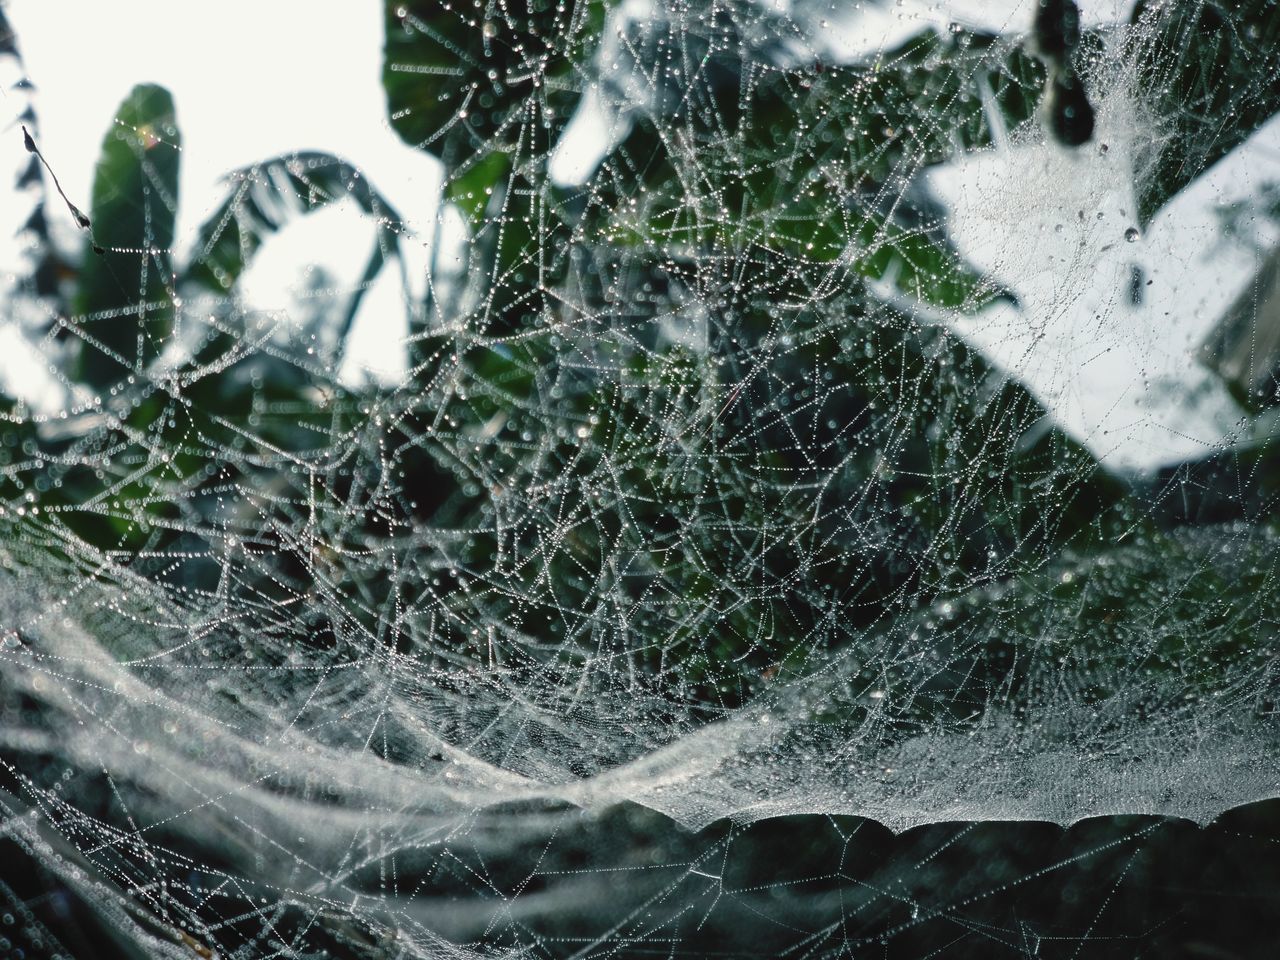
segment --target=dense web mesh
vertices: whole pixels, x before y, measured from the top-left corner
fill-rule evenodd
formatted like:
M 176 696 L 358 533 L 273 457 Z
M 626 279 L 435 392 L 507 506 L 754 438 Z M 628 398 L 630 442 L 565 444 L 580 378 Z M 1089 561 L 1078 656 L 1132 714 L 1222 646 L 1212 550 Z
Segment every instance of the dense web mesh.
M 1124 913 L 1125 877 L 1158 875 L 1171 844 L 1227 850 L 1186 825 L 1139 818 L 1059 829 L 1094 816 L 1163 815 L 1207 823 L 1230 808 L 1279 795 L 1275 410 L 1280 321 L 1276 251 L 1280 235 L 1279 11 L 1272 2 L 1091 4 L 1073 27 L 1073 4 L 569 3 L 388 4 L 384 80 L 395 133 L 441 160 L 445 182 L 439 217 L 405 221 L 379 185 L 341 157 L 315 152 L 272 158 L 228 176 L 226 199 L 191 236 L 176 235 L 182 109 L 157 85 L 133 89 L 107 129 L 91 198 L 59 197 L 27 85 L 10 83 L 4 106 L 33 136 L 13 199 L 29 205 L 25 268 L 6 281 L 6 334 L 49 373 L 41 389 L 11 390 L 0 427 L 0 800 L 6 856 L 32 858 L 58 889 L 42 920 L 15 879 L 0 886 L 31 954 L 73 954 L 79 925 L 126 956 L 765 955 L 930 955 L 953 944 L 1015 955 L 1129 948 L 1169 918 Z M 294 311 L 256 310 L 241 288 L 255 256 L 288 222 L 342 202 L 365 212 L 375 241 L 359 283 L 336 289 L 319 276 Z M 405 371 L 388 384 L 341 374 L 366 292 L 386 279 L 402 288 L 407 336 L 386 348 Z M 1071 890 L 1090 904 L 1060 923 L 987 907 L 1025 889 Z M 1019 840 L 977 821 L 1040 821 Z M 6 69 L 21 77 L 18 44 L 2 21 Z M 1094 900 L 1081 862 L 1108 877 Z

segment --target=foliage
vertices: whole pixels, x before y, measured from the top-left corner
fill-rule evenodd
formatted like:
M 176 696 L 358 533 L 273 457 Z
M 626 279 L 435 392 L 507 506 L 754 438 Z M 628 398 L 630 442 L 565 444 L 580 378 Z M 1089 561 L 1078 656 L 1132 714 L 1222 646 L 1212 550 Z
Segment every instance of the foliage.
M 1047 69 L 1023 44 L 964 28 L 925 30 L 870 60 L 834 65 L 795 49 L 792 21 L 741 0 L 688 9 L 673 3 L 637 20 L 601 2 L 520 1 L 482 9 L 424 0 L 391 1 L 384 6 L 386 110 L 396 133 L 444 164 L 444 196 L 467 227 L 465 270 L 456 278 L 434 264 L 427 300 L 410 305 L 410 375 L 397 387 L 344 388 L 334 375 L 339 351 L 286 341 L 236 300 L 255 254 L 293 217 L 350 198 L 378 227 L 360 286 L 327 319 L 326 344 L 343 343 L 369 283 L 400 254 L 402 217 L 368 179 L 343 159 L 313 152 L 276 157 L 230 175 L 227 198 L 200 228 L 188 263 L 174 256 L 181 135 L 170 95 L 154 85 L 132 90 L 107 129 L 92 196 L 92 235 L 68 277 L 30 285 L 55 307 L 72 414 L 46 422 L 9 403 L 0 429 L 0 524 L 7 566 L 78 572 L 85 582 L 158 585 L 130 610 L 82 604 L 95 625 L 127 615 L 151 626 L 215 608 L 209 635 L 244 638 L 238 655 L 282 669 L 307 655 L 335 671 L 364 657 L 429 669 L 449 701 L 438 755 L 386 719 L 380 757 L 399 768 L 429 767 L 473 731 L 506 722 L 474 691 L 500 689 L 554 717 L 571 715 L 581 689 L 661 703 L 670 730 L 742 713 L 765 691 L 840 661 L 822 697 L 798 707 L 806 733 L 852 729 L 887 742 L 902 731 L 961 735 L 996 704 L 1022 722 L 1065 689 L 1100 728 L 1156 713 L 1187 714 L 1171 696 L 1214 697 L 1260 671 L 1258 625 L 1274 623 L 1274 494 L 1266 449 L 1246 449 L 1150 479 L 1115 475 L 1058 428 L 1036 398 L 961 340 L 902 305 L 969 316 L 1011 295 L 963 261 L 920 183 L 925 170 L 992 144 L 996 128 L 1035 125 Z M 1277 41 L 1271 0 L 1256 0 L 1231 17 L 1246 39 L 1230 43 L 1213 5 L 1149 7 L 1132 58 L 1170 142 L 1155 146 L 1140 177 L 1144 221 L 1278 109 L 1270 92 L 1253 97 L 1212 138 L 1197 135 Z M 558 184 L 549 173 L 557 146 L 589 91 L 609 93 L 622 130 L 583 185 Z M 321 911 L 314 936 L 337 956 L 389 953 L 384 930 Z M 214 694 L 233 718 L 310 698 L 308 675 Z M 145 632 L 102 627 L 119 662 L 147 659 Z M 584 779 L 613 762 L 583 746 L 569 772 Z M 1080 41 L 1081 72 L 1111 39 L 1096 34 Z M 202 837 L 201 858 L 238 857 Z
M 461 208 L 472 231 L 463 283 L 433 285 L 436 315 L 475 317 L 469 342 L 416 326 L 414 384 L 368 405 L 297 356 L 254 350 L 270 337 L 228 312 L 168 359 L 183 296 L 232 291 L 258 249 L 290 216 L 350 197 L 380 226 L 365 280 L 398 254 L 399 214 L 343 160 L 313 153 L 276 158 L 232 175 L 227 198 L 201 228 L 190 264 L 172 264 L 179 136 L 173 105 L 163 89 L 139 86 L 124 102 L 104 142 L 90 218 L 102 256 L 85 255 L 68 300 L 68 374 L 98 397 L 79 420 L 106 430 L 35 429 L 18 417 L 10 438 L 30 458 L 6 470 L 11 498 L 23 494 L 25 472 L 45 467 L 44 520 L 101 550 L 134 552 L 201 542 L 215 548 L 236 524 L 218 492 L 237 482 L 287 495 L 277 506 L 239 512 L 250 540 L 257 510 L 283 511 L 282 558 L 304 540 L 292 507 L 300 469 L 334 498 L 320 508 L 348 516 L 366 490 L 362 538 L 413 538 L 417 524 L 473 531 L 460 563 L 485 580 L 497 550 L 523 604 L 456 614 L 460 625 L 501 614 L 518 630 L 597 633 L 600 598 L 618 595 L 660 611 L 639 621 L 663 640 L 645 671 L 676 663 L 693 696 L 733 705 L 749 698 L 756 677 L 810 644 L 755 642 L 763 622 L 777 638 L 815 637 L 835 602 L 846 626 L 824 642 L 840 645 L 912 596 L 943 596 L 1035 570 L 1063 547 L 1090 554 L 1141 520 L 1135 493 L 1054 428 L 1035 441 L 992 449 L 992 436 L 1032 435 L 1046 412 L 958 340 L 868 303 L 859 278 L 888 282 L 938 308 L 974 311 L 1003 294 L 959 260 L 924 198 L 907 196 L 921 169 L 992 141 L 984 97 L 1011 127 L 1031 120 L 1045 75 L 1036 58 L 987 34 L 925 31 L 867 64 L 798 63 L 778 46 L 788 27 L 751 8 L 720 4 L 699 15 L 616 20 L 621 53 L 603 74 L 604 5 L 533 3 L 478 19 L 433 3 L 387 4 L 384 80 L 394 129 L 446 163 L 446 197 Z M 558 187 L 546 175 L 549 156 L 587 86 L 633 91 L 647 77 L 646 96 L 586 190 Z M 660 332 L 693 303 L 708 314 L 706 352 L 690 352 Z M 1159 89 L 1179 104 L 1217 77 L 1218 34 L 1207 32 L 1205 65 Z M 318 463 L 337 438 L 389 446 L 384 460 Z M 802 532 L 763 549 L 722 532 L 772 525 Z M 561 514 L 574 534 L 548 554 L 537 516 Z M 1165 36 L 1181 35 L 1181 14 L 1168 14 L 1143 54 L 1158 63 Z M 722 610 L 712 645 L 685 606 Z M 1267 117 L 1265 98 L 1236 120 L 1236 140 Z M 534 513 L 516 491 L 558 475 Z M 368 285 L 361 283 L 335 322 L 340 343 Z M 259 584 L 289 577 L 264 555 Z M 929 421 L 929 430 L 904 429 L 903 410 Z M 1229 54 L 1243 71 L 1256 56 L 1249 46 Z M 696 74 L 651 66 L 696 59 Z M 409 498 L 385 492 L 388 477 L 401 477 Z M 1249 40 L 1267 45 L 1263 9 Z M 1181 182 L 1157 173 L 1163 199 Z M 842 424 L 834 438 L 803 424 Z M 531 448 L 511 435 L 556 438 Z M 797 591 L 796 571 L 822 587 Z M 620 581 L 583 572 L 625 569 Z M 753 264 L 749 285 L 732 271 Z M 610 458 L 583 452 L 584 438 Z

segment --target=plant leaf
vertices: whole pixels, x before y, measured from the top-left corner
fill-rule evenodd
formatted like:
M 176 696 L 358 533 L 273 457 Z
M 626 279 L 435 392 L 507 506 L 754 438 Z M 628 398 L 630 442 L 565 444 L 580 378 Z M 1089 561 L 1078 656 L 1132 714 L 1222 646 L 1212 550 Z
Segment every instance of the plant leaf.
M 1215 4 L 1149 4 L 1144 1 L 1135 8 L 1132 21 L 1143 26 L 1131 35 L 1141 79 L 1136 86 L 1152 99 L 1154 111 L 1167 132 L 1158 145 L 1151 176 L 1139 186 L 1139 214 L 1142 225 L 1149 224 L 1157 211 L 1184 187 L 1246 139 L 1280 109 L 1280 86 L 1258 82 L 1259 65 L 1274 61 L 1280 46 L 1280 4 L 1273 0 L 1250 0 L 1232 5 L 1229 18 L 1220 13 Z
M 181 145 L 173 101 L 167 90 L 155 85 L 138 85 L 123 101 L 104 140 L 95 176 L 92 199 L 92 234 L 88 241 L 73 308 L 82 340 L 74 375 L 99 390 L 142 368 L 159 354 L 171 328 L 173 312 L 172 257 L 178 196 L 178 181 Z M 89 251 L 98 246 L 104 250 L 100 256 Z
M 226 178 L 232 186 L 226 198 L 199 228 L 196 248 L 186 278 L 211 290 L 224 292 L 234 287 L 268 237 L 280 231 L 294 217 L 308 214 L 345 200 L 351 200 L 378 225 L 381 240 L 388 241 L 394 253 L 399 254 L 397 227 L 402 221 L 395 209 L 351 163 L 324 152 L 302 152 L 274 157 L 233 172 Z
M 603 29 L 606 5 L 598 0 L 579 0 L 558 4 L 551 0 L 517 0 L 494 7 L 482 14 L 432 0 L 389 0 L 385 6 L 385 46 L 383 78 L 392 126 L 407 143 L 440 156 L 450 171 L 474 155 L 514 148 L 518 143 L 532 155 L 545 157 L 576 106 L 585 72 Z

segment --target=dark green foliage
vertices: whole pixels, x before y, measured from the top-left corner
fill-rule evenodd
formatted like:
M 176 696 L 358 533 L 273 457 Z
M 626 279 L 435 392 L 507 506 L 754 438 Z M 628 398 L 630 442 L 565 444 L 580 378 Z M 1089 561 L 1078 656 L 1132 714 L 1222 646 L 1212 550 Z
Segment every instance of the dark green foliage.
M 428 101 L 430 84 L 410 84 L 405 63 L 466 72 L 486 49 L 483 29 L 443 11 L 388 9 L 387 70 L 393 120 L 406 138 L 443 157 L 449 194 L 472 223 L 469 306 L 493 341 L 450 359 L 458 393 L 428 394 L 462 433 L 501 428 L 472 455 L 424 436 L 403 450 L 416 490 L 444 489 L 442 469 L 479 498 L 448 499 L 450 523 L 485 526 L 517 509 L 502 539 L 475 538 L 467 555 L 472 574 L 486 580 L 494 549 L 507 558 L 502 582 L 524 605 L 488 609 L 532 632 L 579 638 L 591 650 L 634 631 L 665 638 L 638 657 L 642 671 L 677 675 L 696 698 L 731 705 L 749 697 L 761 673 L 857 642 L 857 633 L 907 612 L 909 597 L 961 595 L 977 586 L 1032 574 L 1064 548 L 1092 556 L 1123 532 L 1149 529 L 1129 491 L 1057 430 L 1043 430 L 1044 410 L 960 343 L 885 311 L 867 311 L 857 276 L 891 280 L 901 291 L 941 308 L 976 310 L 997 295 L 954 256 L 927 203 L 907 187 L 924 168 L 993 142 L 979 102 L 987 90 L 1009 128 L 1031 119 L 1047 75 L 1039 61 L 980 34 L 925 32 L 868 65 L 769 66 L 780 29 L 729 4 L 693 17 L 630 23 L 614 71 L 644 76 L 651 100 L 636 107 L 630 130 L 582 191 L 567 194 L 545 183 L 544 160 L 523 166 L 507 148 L 543 136 L 536 113 L 511 108 L 462 148 L 453 97 L 482 87 L 470 79 Z M 660 322 L 694 304 L 706 313 L 708 352 L 704 358 L 662 342 Z M 576 55 L 591 48 L 563 24 L 560 39 L 538 41 Z M 541 518 L 551 514 L 573 531 L 548 551 Z M 507 505 L 511 493 L 550 478 L 544 500 Z M 1087 140 L 1082 117 L 1059 112 L 1062 137 Z M 629 614 L 601 610 L 600 597 L 627 595 Z M 530 103 L 518 86 L 492 95 Z M 994 683 L 1006 667 L 982 659 Z M 587 80 L 595 66 L 582 56 L 576 69 Z M 445 499 L 423 495 L 414 510 Z
M 498 150 L 537 154 L 540 144 L 525 142 L 530 120 L 545 128 L 550 141 L 576 108 L 583 73 L 603 26 L 604 4 L 599 1 L 558 4 L 548 0 L 519 0 L 485 9 L 417 0 L 386 4 L 386 46 L 383 79 L 393 126 L 407 143 L 441 155 L 452 169 Z
M 431 0 L 385 3 L 386 39 L 383 76 L 392 126 L 406 142 L 440 156 L 448 169 L 446 194 L 476 220 L 495 191 L 504 187 L 510 170 L 544 169 L 549 153 L 576 107 L 604 21 L 605 5 L 601 0 L 574 0 L 568 4 L 545 0 L 519 0 L 483 9 L 443 4 Z
M 161 351 L 173 325 L 174 272 L 173 251 L 181 144 L 173 102 L 167 91 L 151 84 L 136 87 L 121 105 L 105 137 L 94 181 L 92 203 L 93 241 L 104 250 L 101 256 L 85 256 L 73 309 L 81 319 L 81 328 L 75 331 L 81 341 L 76 367 L 77 377 L 100 392 L 130 373 L 141 373 Z
M 346 390 L 335 383 L 336 355 L 314 357 L 276 339 L 235 303 L 238 284 L 264 242 L 291 218 L 350 197 L 379 225 L 363 282 L 398 256 L 400 216 L 348 162 L 316 153 L 274 158 L 234 174 L 227 199 L 200 229 L 191 265 L 173 263 L 178 133 L 166 92 L 136 89 L 108 135 L 93 196 L 91 239 L 72 306 L 73 380 L 101 396 L 65 423 L 40 424 L 10 408 L 0 425 L 4 557 L 127 597 L 73 611 L 109 655 L 144 673 L 154 653 L 143 625 L 199 623 L 201 633 L 153 658 L 206 677 L 196 645 L 234 681 L 192 686 L 182 706 L 266 742 L 283 710 L 322 747 L 354 751 L 434 792 L 448 752 L 510 735 L 494 768 L 523 773 L 521 748 L 555 740 L 570 786 L 631 759 L 591 740 L 578 700 L 654 703 L 646 720 L 673 739 L 823 673 L 792 732 L 868 750 L 937 731 L 963 737 L 991 719 L 1016 737 L 1107 730 L 1138 752 L 1145 720 L 1215 718 L 1199 701 L 1222 697 L 1233 718 L 1269 722 L 1275 588 L 1273 455 L 1264 443 L 1146 480 L 1116 476 L 1062 432 L 1030 393 L 929 317 L 974 312 L 1005 296 L 953 250 L 921 175 L 1046 112 L 1058 140 L 1083 144 L 1092 128 L 1059 69 L 1077 43 L 1064 4 L 1047 66 L 1012 42 L 963 30 L 925 30 L 871 62 L 833 66 L 795 55 L 784 19 L 741 2 L 665 9 L 624 27 L 616 63 L 601 63 L 604 3 L 386 4 L 387 112 L 400 137 L 443 160 L 445 192 L 469 230 L 464 271 L 413 308 L 411 372 L 395 389 Z M 1211 849 L 1225 834 L 1123 819 L 1074 827 L 932 827 L 899 837 L 854 819 L 713 826 L 696 838 L 642 809 L 614 808 L 595 821 L 546 805 L 522 811 L 520 844 L 477 792 L 459 802 L 469 822 L 442 847 L 425 806 L 385 810 L 396 841 L 306 888 L 308 850 L 237 827 L 192 836 L 188 816 L 233 809 L 243 787 L 324 815 L 370 811 L 272 771 L 228 769 L 234 787 L 175 816 L 143 788 L 86 775 L 67 804 L 114 825 L 122 795 L 157 815 L 98 853 L 121 887 L 136 886 L 135 920 L 148 934 L 196 954 L 252 955 L 271 935 L 318 956 L 398 956 L 403 931 L 357 903 L 412 889 L 415 924 L 453 940 L 569 954 L 596 940 L 618 955 L 669 936 L 685 951 L 935 953 L 1069 955 L 1095 940 L 1125 956 L 1136 937 L 1190 950 L 1170 916 L 1204 903 L 1159 889 L 1166 876 L 1192 876 L 1183 847 L 1229 892 L 1242 874 Z M 1223 103 L 1219 80 L 1252 73 L 1274 35 L 1258 2 L 1237 22 L 1258 33 L 1228 49 L 1212 5 L 1162 16 L 1136 62 L 1183 65 L 1151 88 L 1157 114 L 1176 131 L 1146 184 L 1145 216 L 1267 117 L 1276 105 L 1259 91 L 1219 136 L 1201 133 Z M 621 104 L 629 128 L 581 188 L 548 180 L 551 152 L 590 83 Z M 215 304 L 171 366 L 156 362 L 186 290 Z M 101 945 L 91 914 L 43 873 L 51 911 Z M 15 796 L 56 788 L 50 757 L 20 744 L 24 767 L 49 768 L 37 783 L 0 771 Z M 39 701 L 15 693 L 5 723 L 43 733 Z M 633 873 L 543 900 L 601 862 Z M 1103 893 L 1073 871 L 1091 857 L 1118 879 Z M 342 341 L 365 284 L 326 318 Z M 463 893 L 526 911 L 460 910 Z M 180 743 L 175 755 L 200 758 L 201 743 Z M 42 895 L 31 876 L 19 899 Z
M 77 293 L 82 344 L 77 355 L 87 384 L 123 398 L 116 426 L 87 438 L 66 432 L 43 452 L 57 481 L 47 505 L 78 535 L 108 551 L 196 539 L 230 483 L 274 492 L 239 519 L 246 534 L 268 514 L 296 532 L 300 473 L 325 492 L 321 510 L 343 518 L 364 511 L 357 538 L 400 538 L 420 524 L 472 532 L 450 563 L 489 588 L 450 597 L 478 618 L 503 617 L 533 635 L 577 638 L 586 650 L 636 629 L 663 639 L 635 654 L 643 672 L 677 673 L 698 699 L 741 703 L 763 671 L 858 641 L 859 633 L 908 612 L 910 598 L 955 595 L 1037 571 L 1066 548 L 1088 556 L 1123 531 L 1148 528 L 1129 490 L 1044 420 L 1040 405 L 956 340 L 867 301 L 863 281 L 886 283 L 939 309 L 975 310 L 999 295 L 955 256 L 926 197 L 910 193 L 922 169 L 993 141 L 979 101 L 988 94 L 1007 127 L 1032 118 L 1046 70 L 1017 48 L 968 32 L 922 33 L 868 65 L 777 64 L 784 26 L 729 4 L 693 18 L 630 23 L 617 69 L 648 77 L 652 100 L 636 106 L 630 130 L 583 191 L 549 185 L 545 163 L 585 84 L 595 82 L 604 6 L 502 8 L 486 19 L 423 3 L 388 6 L 385 75 L 392 121 L 402 136 L 445 159 L 447 189 L 472 228 L 466 276 L 439 310 L 466 313 L 475 341 L 419 332 L 412 389 L 380 402 L 376 427 L 331 383 L 315 405 L 316 369 L 303 360 L 244 350 L 255 334 L 231 319 L 213 324 L 187 360 L 161 380 L 126 383 L 156 358 L 180 284 L 231 291 L 264 240 L 293 216 L 351 196 L 380 226 L 366 281 L 397 253 L 398 214 L 346 162 L 316 153 L 277 158 L 236 173 L 227 199 L 200 230 L 197 254 L 184 274 L 171 261 L 178 135 L 169 96 L 155 87 L 133 92 L 108 136 L 94 194 L 94 232 L 107 254 L 86 258 Z M 661 325 L 694 305 L 705 314 L 705 353 L 671 344 Z M 308 468 L 342 437 L 352 455 Z M 558 516 L 569 534 L 547 544 L 546 517 Z M 361 300 L 357 290 L 337 322 L 340 340 Z M 599 610 L 600 597 L 628 597 L 626 612 Z M 289 555 L 291 532 L 271 547 Z M 305 589 L 298 569 L 282 578 Z
M 1139 211 L 1143 224 L 1149 223 L 1155 212 L 1204 170 L 1231 151 L 1280 109 L 1280 86 L 1263 78 L 1280 55 L 1280 4 L 1275 0 L 1244 0 L 1240 2 L 1143 2 L 1134 9 L 1133 22 L 1143 27 L 1130 41 L 1142 67 L 1138 86 L 1161 125 L 1163 137 L 1153 146 L 1149 172 L 1140 182 Z
M 659 105 L 640 115 L 630 136 L 602 166 L 584 222 L 599 246 L 620 243 L 657 261 L 689 262 L 693 250 L 702 258 L 692 269 L 746 261 L 789 264 L 803 288 L 795 296 L 833 293 L 830 264 L 877 279 L 892 274 L 901 290 L 940 306 L 975 309 L 992 296 L 946 245 L 936 211 L 908 187 L 922 169 L 992 141 L 977 104 L 988 81 L 1010 127 L 1031 117 L 1043 75 L 1035 61 L 1016 51 L 996 54 L 986 36 L 922 34 L 866 66 L 770 68 L 730 24 L 709 39 L 708 64 L 695 81 L 669 97 L 677 108 L 668 116 Z M 664 34 L 658 26 L 634 42 L 660 62 L 672 60 L 691 41 L 680 23 Z

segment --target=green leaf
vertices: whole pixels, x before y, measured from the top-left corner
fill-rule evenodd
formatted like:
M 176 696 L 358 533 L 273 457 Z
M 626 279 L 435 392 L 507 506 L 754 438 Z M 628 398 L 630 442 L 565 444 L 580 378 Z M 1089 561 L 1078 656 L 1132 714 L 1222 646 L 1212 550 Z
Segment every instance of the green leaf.
M 449 200 L 456 204 L 473 224 L 481 217 L 495 192 L 495 186 L 509 171 L 509 159 L 504 153 L 492 153 L 467 164 L 446 183 L 446 194 Z
M 1133 21 L 1141 26 L 1131 38 L 1140 74 L 1135 86 L 1148 98 L 1164 134 L 1156 143 L 1156 156 L 1151 176 L 1139 185 L 1139 215 L 1144 226 L 1175 194 L 1246 139 L 1280 109 L 1280 85 L 1257 80 L 1268 75 L 1280 49 L 1280 4 L 1275 0 L 1253 0 L 1232 4 L 1228 16 L 1218 12 L 1216 4 L 1149 4 L 1144 1 L 1134 10 Z
M 450 171 L 477 154 L 518 149 L 544 159 L 576 106 L 590 60 L 603 28 L 606 4 L 593 0 L 558 3 L 554 0 L 521 0 L 481 9 L 429 0 L 389 0 L 385 6 L 385 46 L 383 78 L 392 126 L 408 144 L 441 156 Z
M 711 49 L 697 78 L 665 99 L 671 110 L 640 114 L 632 132 L 601 166 L 589 194 L 598 205 L 585 216 L 596 237 L 630 260 L 642 249 L 653 262 L 695 263 L 747 258 L 788 266 L 800 296 L 829 295 L 833 263 L 870 279 L 892 278 L 901 291 L 943 308 L 977 309 L 997 293 L 947 242 L 939 215 L 916 185 L 923 168 L 953 159 L 957 152 L 989 145 L 993 137 L 980 103 L 986 87 L 1008 128 L 1031 118 L 1044 80 L 1043 67 L 1016 49 L 995 51 L 993 37 L 925 31 L 870 63 L 831 68 L 813 64 L 789 70 L 751 71 L 740 41 Z M 722 90 L 732 90 L 733 108 L 725 108 Z
M 103 389 L 132 372 L 140 371 L 161 352 L 172 325 L 174 288 L 172 263 L 181 143 L 172 98 L 165 88 L 141 84 L 123 101 L 106 135 L 96 171 L 92 196 L 92 231 L 73 306 L 81 341 L 73 375 L 96 389 Z M 103 252 L 92 252 L 92 244 Z

